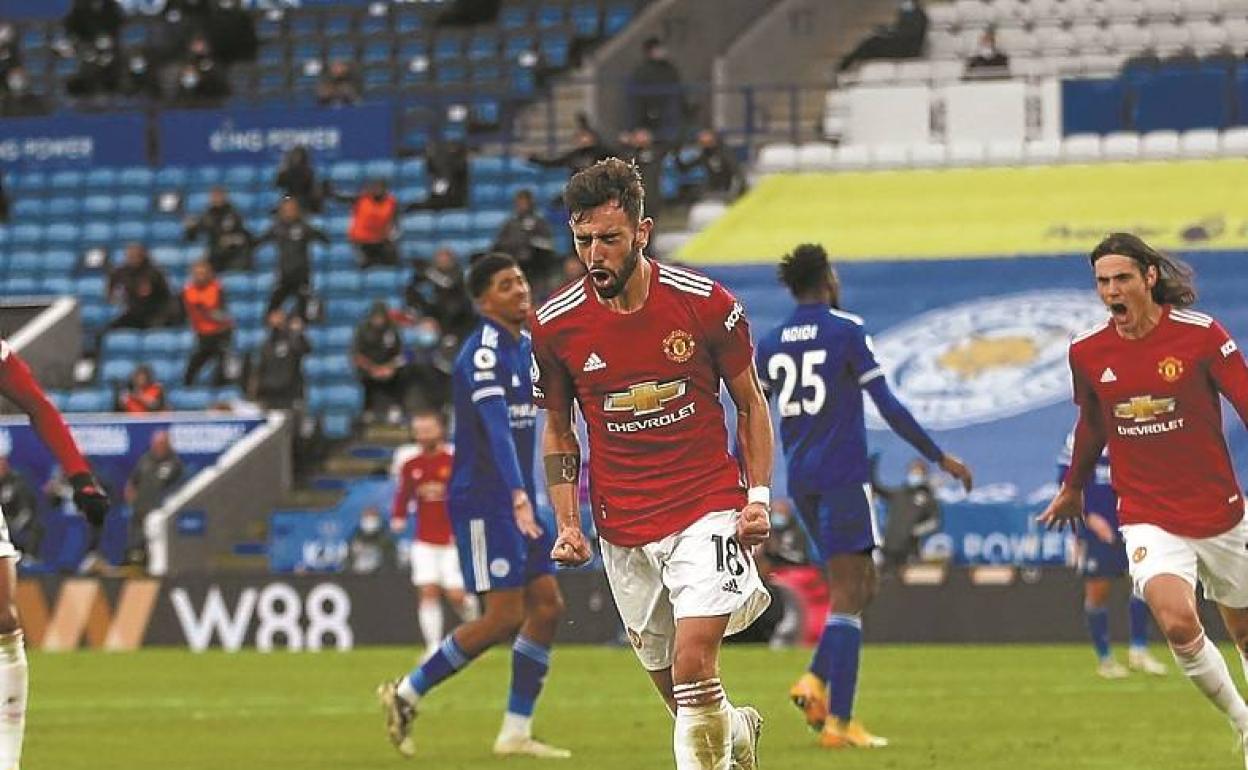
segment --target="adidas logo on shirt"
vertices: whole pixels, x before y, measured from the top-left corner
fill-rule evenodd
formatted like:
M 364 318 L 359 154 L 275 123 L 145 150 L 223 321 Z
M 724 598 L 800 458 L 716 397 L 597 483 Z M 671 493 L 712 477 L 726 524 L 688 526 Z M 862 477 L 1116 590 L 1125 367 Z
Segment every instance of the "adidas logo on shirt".
M 1112 369 L 1107 367 L 1103 372 L 1100 378 L 1100 383 L 1107 383 L 1116 382 L 1117 378 Z
M 589 372 L 601 370 L 606 368 L 606 364 L 597 353 L 591 353 L 583 365 L 583 372 Z

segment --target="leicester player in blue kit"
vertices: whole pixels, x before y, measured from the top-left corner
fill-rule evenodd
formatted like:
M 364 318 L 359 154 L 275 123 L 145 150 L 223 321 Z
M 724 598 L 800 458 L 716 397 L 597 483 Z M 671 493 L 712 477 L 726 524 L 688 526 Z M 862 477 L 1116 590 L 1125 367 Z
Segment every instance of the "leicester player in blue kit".
M 1112 581 L 1128 575 L 1128 563 L 1125 543 L 1118 529 L 1117 498 L 1111 485 L 1108 453 L 1103 451 L 1097 463 L 1094 476 L 1084 488 L 1085 526 L 1078 531 L 1079 543 L 1077 570 L 1084 580 L 1084 609 L 1088 630 L 1098 659 L 1097 674 L 1106 679 L 1124 678 L 1134 671 L 1160 676 L 1166 673 L 1165 665 L 1153 658 L 1147 649 L 1148 639 L 1149 610 L 1147 603 L 1133 592 L 1129 601 L 1129 623 L 1130 643 L 1126 668 L 1111 655 L 1109 636 L 1108 605 Z M 1058 481 L 1065 479 L 1071 462 L 1074 439 L 1073 430 L 1068 436 L 1058 460 Z
M 531 341 L 525 326 L 532 305 L 529 285 L 512 257 L 489 253 L 473 263 L 466 283 L 483 318 L 480 325 L 465 341 L 454 368 L 455 455 L 448 502 L 466 588 L 484 596 L 484 615 L 458 627 L 418 669 L 378 688 L 391 741 L 403 756 L 415 755 L 412 727 L 421 698 L 493 645 L 513 640 L 511 695 L 493 753 L 567 759 L 571 753 L 534 740 L 531 733 L 532 714 L 549 667 L 550 649 L 564 607 L 549 554 L 554 542 L 552 531 L 539 525 L 533 509 L 536 408 L 532 402 Z
M 757 344 L 757 368 L 765 387 L 776 400 L 781 420 L 780 431 L 787 462 L 789 491 L 816 550 L 825 564 L 830 593 L 830 611 L 809 669 L 789 691 L 811 728 L 821 731 L 820 744 L 828 748 L 885 746 L 887 741 L 870 733 L 852 716 L 862 640 L 861 614 L 874 595 L 877 581 L 872 555 L 879 543 L 871 509 L 870 480 L 862 390 L 866 390 L 891 428 L 929 459 L 971 489 L 972 473 L 960 460 L 941 451 L 891 391 L 871 349 L 860 318 L 838 309 L 839 283 L 822 246 L 806 244 L 782 259 L 778 275 L 799 304 L 790 317 Z

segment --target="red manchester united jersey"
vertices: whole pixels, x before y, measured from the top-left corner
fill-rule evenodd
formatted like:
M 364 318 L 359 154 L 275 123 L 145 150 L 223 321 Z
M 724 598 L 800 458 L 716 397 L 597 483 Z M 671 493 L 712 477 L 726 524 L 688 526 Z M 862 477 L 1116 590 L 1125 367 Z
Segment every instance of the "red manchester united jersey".
M 574 399 L 587 423 L 591 504 L 600 536 L 615 545 L 630 547 L 652 542 L 686 527 L 710 511 L 740 508 L 745 502 L 740 470 L 728 447 L 724 413 L 719 397 L 721 380 L 729 380 L 751 365 L 752 345 L 742 306 L 724 288 L 706 277 L 682 268 L 651 262 L 650 291 L 643 307 L 627 314 L 613 312 L 600 302 L 586 278 L 559 291 L 537 313 L 532 322 L 535 401 L 543 408 L 566 409 Z
M 1223 436 L 1219 392 L 1231 401 L 1241 418 L 1248 420 L 1248 371 L 1242 354 L 1223 327 L 1206 314 L 1165 306 L 1159 324 L 1141 339 L 1125 339 L 1108 323 L 1079 336 L 1071 343 L 1070 358 L 1076 403 L 1097 410 L 1104 425 L 1112 470 L 1112 484 L 1119 498 L 1119 519 L 1122 524 L 1148 523 L 1185 537 L 1210 537 L 1228 530 L 1244 517 L 1244 503 Z
M 399 473 L 398 484 L 392 512 L 393 519 L 405 519 L 414 502 L 417 514 L 416 540 L 437 545 L 447 545 L 453 541 L 447 509 L 447 492 L 453 461 L 453 454 L 449 446 L 444 446 L 434 453 L 419 451 L 404 463 Z

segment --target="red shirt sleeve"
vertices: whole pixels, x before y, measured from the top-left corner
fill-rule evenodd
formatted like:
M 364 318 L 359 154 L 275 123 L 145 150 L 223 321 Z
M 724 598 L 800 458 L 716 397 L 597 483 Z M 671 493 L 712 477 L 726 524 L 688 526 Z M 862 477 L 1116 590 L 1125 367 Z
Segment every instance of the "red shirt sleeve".
M 1104 448 L 1106 440 L 1099 399 L 1077 364 L 1072 350 L 1070 356 L 1070 364 L 1075 401 L 1080 407 L 1078 420 L 1075 427 L 1071 461 L 1063 482 L 1069 486 L 1081 488 L 1085 486 L 1095 471 L 1097 462 Z
M 706 305 L 707 310 L 703 317 L 712 356 L 722 377 L 726 380 L 733 378 L 747 368 L 753 361 L 754 351 L 744 307 L 737 299 L 717 282 Z
M 393 503 L 391 515 L 392 521 L 401 521 L 405 523 L 408 515 L 410 502 L 414 496 L 415 491 L 410 468 L 413 460 L 408 460 L 402 467 L 399 474 L 399 481 Z
M 544 328 L 534 317 L 531 324 L 532 332 L 532 350 L 531 373 L 534 403 L 540 408 L 556 411 L 570 409 L 574 398 L 574 387 L 571 376 L 566 367 L 556 353 L 554 336 L 549 328 Z
M 67 477 L 82 473 L 90 472 L 90 468 L 75 442 L 62 416 L 36 381 L 27 365 L 6 342 L 0 341 L 0 393 L 15 403 L 28 415 L 35 430 L 57 459 Z
M 1244 423 L 1248 426 L 1248 365 L 1236 342 L 1219 323 L 1214 322 L 1210 328 L 1210 336 L 1212 349 L 1209 370 L 1210 376 L 1218 390 L 1228 399 Z

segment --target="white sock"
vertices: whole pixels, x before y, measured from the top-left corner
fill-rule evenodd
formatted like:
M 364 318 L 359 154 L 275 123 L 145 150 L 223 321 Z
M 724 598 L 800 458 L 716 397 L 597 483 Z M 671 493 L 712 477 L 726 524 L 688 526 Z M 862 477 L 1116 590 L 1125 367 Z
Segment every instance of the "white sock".
M 1203 694 L 1242 732 L 1248 731 L 1248 707 L 1236 688 L 1225 660 L 1215 646 L 1208 642 L 1203 634 L 1197 640 L 1180 650 L 1171 648 L 1176 661 L 1182 670 Z
M 464 598 L 459 608 L 459 613 L 461 621 L 465 623 L 478 619 L 480 616 L 480 604 L 476 596 L 467 593 Z
M 18 630 L 10 634 L 0 635 L 0 768 L 17 768 L 20 762 L 28 691 L 28 669 L 22 631 Z
M 398 696 L 412 706 L 416 706 L 421 696 L 415 690 L 410 681 L 410 676 L 405 675 L 400 679 L 396 689 Z
M 531 733 L 532 717 L 515 714 L 511 712 L 505 712 L 500 730 L 500 736 L 513 737 L 522 737 L 526 738 L 531 737 Z
M 678 706 L 674 732 L 674 751 L 676 762 L 676 770 L 729 770 L 732 751 L 732 715 L 724 700 L 711 704 L 687 706 Z
M 730 714 L 730 727 L 731 755 L 735 763 L 742 763 L 750 758 L 752 735 L 752 729 L 740 710 L 725 700 L 724 702 Z
M 443 638 L 443 614 L 440 599 L 422 599 L 419 604 L 418 611 L 418 622 L 425 644 L 426 649 L 437 649 Z

